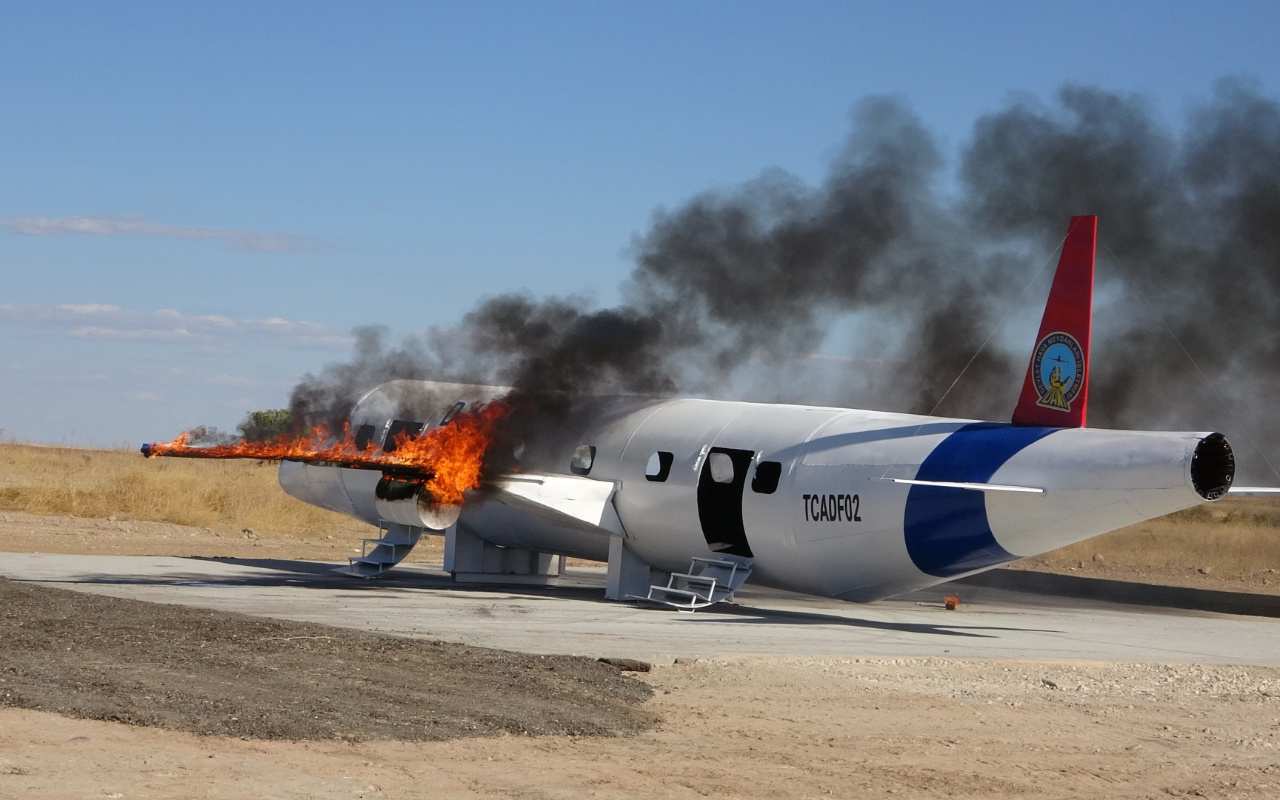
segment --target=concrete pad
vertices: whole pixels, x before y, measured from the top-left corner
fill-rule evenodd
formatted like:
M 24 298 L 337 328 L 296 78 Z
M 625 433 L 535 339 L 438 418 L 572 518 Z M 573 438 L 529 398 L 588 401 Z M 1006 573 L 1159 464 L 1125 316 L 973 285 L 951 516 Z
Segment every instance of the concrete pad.
M 571 569 L 559 587 L 456 585 L 438 568 L 402 566 L 377 579 L 361 580 L 332 575 L 333 565 L 299 561 L 69 555 L 0 553 L 0 573 L 11 579 L 140 600 L 172 603 L 527 652 L 623 657 L 663 663 L 675 658 L 735 655 L 812 656 L 931 656 L 1280 665 L 1280 620 L 1127 606 L 1089 600 L 1056 598 L 982 587 L 952 585 L 872 604 L 855 604 L 746 586 L 733 604 L 685 615 L 603 600 L 604 569 Z M 955 611 L 943 610 L 942 596 L 959 592 L 962 605 Z

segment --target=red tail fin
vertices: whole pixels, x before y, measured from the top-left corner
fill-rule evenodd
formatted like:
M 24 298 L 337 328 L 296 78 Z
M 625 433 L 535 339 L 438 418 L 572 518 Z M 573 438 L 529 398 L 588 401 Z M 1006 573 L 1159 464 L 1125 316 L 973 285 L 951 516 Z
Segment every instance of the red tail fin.
M 1088 371 L 1097 216 L 1077 216 L 1072 218 L 1042 320 L 1036 347 L 1033 352 L 1020 398 L 1012 418 L 1015 424 L 1049 427 L 1084 427 L 1086 422 Z

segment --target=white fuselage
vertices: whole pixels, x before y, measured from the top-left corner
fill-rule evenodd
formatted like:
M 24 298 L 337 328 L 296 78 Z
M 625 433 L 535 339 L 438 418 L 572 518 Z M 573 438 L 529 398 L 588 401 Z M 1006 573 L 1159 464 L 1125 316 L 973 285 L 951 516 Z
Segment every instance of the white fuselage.
M 686 568 L 692 558 L 724 553 L 752 558 L 752 582 L 819 595 L 866 601 L 909 591 L 1057 548 L 1205 501 L 1192 480 L 1191 461 L 1208 434 L 1038 428 L 861 410 L 689 399 L 630 403 L 633 410 L 600 423 L 584 425 L 576 439 L 559 442 L 543 472 L 568 475 L 575 450 L 595 448 L 587 471 L 576 476 L 613 485 L 611 501 L 619 525 L 556 525 L 526 513 L 497 493 L 476 492 L 463 506 L 460 525 L 492 544 L 607 561 L 611 537 L 622 536 L 628 550 L 655 568 L 670 572 Z M 377 524 L 382 517 L 372 496 L 378 473 L 287 463 L 281 467 L 281 484 L 298 498 Z M 935 485 L 946 482 L 1007 488 L 991 491 Z M 923 484 L 897 483 L 895 479 L 927 481 Z

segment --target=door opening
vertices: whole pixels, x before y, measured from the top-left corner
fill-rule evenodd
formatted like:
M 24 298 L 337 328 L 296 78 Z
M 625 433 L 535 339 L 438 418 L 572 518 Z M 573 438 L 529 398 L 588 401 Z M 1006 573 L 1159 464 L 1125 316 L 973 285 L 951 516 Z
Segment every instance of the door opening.
M 701 526 L 708 545 L 713 552 L 753 557 L 746 537 L 742 512 L 744 485 L 754 455 L 754 451 L 712 447 L 702 465 L 697 492 L 698 509 Z

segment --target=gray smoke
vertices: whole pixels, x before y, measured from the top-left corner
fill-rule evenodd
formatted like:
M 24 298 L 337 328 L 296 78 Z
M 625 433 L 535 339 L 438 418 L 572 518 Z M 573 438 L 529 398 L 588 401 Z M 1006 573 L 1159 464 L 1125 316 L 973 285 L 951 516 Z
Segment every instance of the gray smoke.
M 686 393 L 767 400 L 817 402 L 995 419 L 1007 418 L 1019 394 L 1056 248 L 1074 214 L 1099 214 L 1100 245 L 1089 424 L 1100 427 L 1219 429 L 1234 437 L 1240 462 L 1264 479 L 1246 432 L 1276 456 L 1280 437 L 1270 407 L 1280 385 L 1280 106 L 1244 81 L 1223 81 L 1177 133 L 1161 125 L 1142 98 L 1085 87 L 1065 86 L 1052 103 L 1019 102 L 978 120 L 954 173 L 931 135 L 903 100 L 871 97 L 855 106 L 852 134 L 817 187 L 774 169 L 732 191 L 703 193 L 673 211 L 662 211 L 631 247 L 636 264 L 618 308 L 598 309 L 576 297 L 541 299 L 515 293 L 485 300 L 455 328 L 389 347 L 378 331 L 361 328 L 354 362 L 331 365 L 295 388 L 291 405 L 299 421 L 339 418 L 363 390 L 395 377 L 510 384 L 526 396 Z M 962 380 L 942 399 L 966 363 Z
M 1280 376 L 1280 106 L 1243 81 L 1221 81 L 1212 99 L 1193 111 L 1180 137 L 1158 126 L 1141 99 L 1078 86 L 1061 90 L 1057 108 L 1036 108 L 1022 104 L 979 120 L 962 165 L 967 213 L 984 239 L 997 240 L 1019 237 L 1050 243 L 1067 214 L 1092 213 L 1100 216 L 1099 289 L 1104 301 L 1094 314 L 1098 335 L 1092 351 L 1090 424 L 1114 427 L 1219 428 L 1233 436 L 1240 461 L 1262 480 L 1275 480 L 1247 439 L 1252 435 L 1275 464 L 1280 440 L 1272 411 Z

